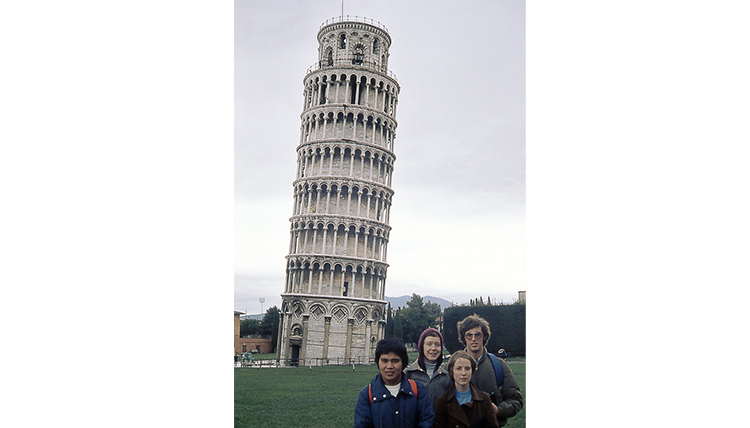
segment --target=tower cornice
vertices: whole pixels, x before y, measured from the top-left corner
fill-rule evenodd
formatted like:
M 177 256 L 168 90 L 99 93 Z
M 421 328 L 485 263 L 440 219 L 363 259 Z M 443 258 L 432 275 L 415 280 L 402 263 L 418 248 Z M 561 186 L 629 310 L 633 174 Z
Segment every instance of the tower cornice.
M 334 145 L 346 145 L 366 147 L 386 153 L 395 161 L 396 157 L 394 152 L 383 146 L 356 140 L 336 138 L 332 138 L 330 139 L 320 139 L 307 141 L 298 145 L 296 149 L 298 152 L 307 146 L 320 145 L 327 147 Z
M 395 127 L 397 127 L 398 122 L 394 116 L 372 107 L 363 105 L 355 105 L 343 103 L 330 103 L 322 105 L 315 105 L 306 109 L 300 114 L 300 118 L 303 119 L 312 112 L 319 110 L 327 113 L 330 112 L 340 113 L 366 112 L 378 115 L 380 117 L 384 117 L 393 122 Z
M 316 263 L 321 264 L 329 263 L 332 265 L 340 264 L 344 266 L 359 267 L 376 269 L 385 272 L 389 265 L 387 262 L 374 259 L 350 256 L 334 256 L 325 254 L 305 253 L 289 254 L 285 258 L 288 260 L 292 260 L 311 263 L 312 264 Z
M 343 71 L 347 71 L 355 73 L 368 73 L 372 74 L 371 78 L 375 76 L 386 79 L 400 90 L 397 76 L 390 69 L 381 69 L 377 65 L 363 62 L 363 65 L 352 64 L 350 58 L 341 58 L 333 61 L 331 65 L 324 65 L 319 63 L 311 65 L 307 70 L 303 80 L 304 84 L 316 74 L 338 74 Z
M 389 47 L 392 42 L 391 38 L 386 27 L 378 21 L 362 17 L 356 16 L 352 17 L 348 15 L 346 16 L 335 17 L 325 21 L 321 26 L 317 35 L 317 39 L 319 43 L 323 43 L 321 36 L 325 33 L 347 29 L 352 29 L 368 31 L 378 35 L 387 41 Z
M 352 297 L 346 296 L 337 296 L 321 295 L 313 294 L 291 293 L 281 293 L 282 298 L 294 299 L 296 298 L 305 299 L 309 299 L 315 301 L 319 301 L 328 300 L 327 298 L 333 297 L 337 300 L 353 302 L 358 302 L 367 304 L 372 303 L 386 304 L 388 302 L 384 300 Z
M 389 194 L 391 198 L 395 193 L 391 188 L 375 181 L 365 180 L 343 176 L 338 176 L 320 175 L 318 176 L 310 176 L 297 179 L 292 183 L 294 187 L 302 183 L 308 183 L 315 184 L 319 183 L 324 184 L 341 186 L 346 185 L 350 187 L 359 187 L 376 188 Z
M 392 229 L 392 227 L 386 223 L 368 218 L 352 216 L 346 216 L 331 214 L 315 214 L 305 213 L 307 214 L 296 215 L 289 218 L 290 222 L 302 222 L 306 224 L 309 222 L 319 223 L 318 222 L 338 224 L 344 224 L 353 225 L 359 229 L 360 227 L 373 228 L 371 227 L 386 229 L 386 236 Z

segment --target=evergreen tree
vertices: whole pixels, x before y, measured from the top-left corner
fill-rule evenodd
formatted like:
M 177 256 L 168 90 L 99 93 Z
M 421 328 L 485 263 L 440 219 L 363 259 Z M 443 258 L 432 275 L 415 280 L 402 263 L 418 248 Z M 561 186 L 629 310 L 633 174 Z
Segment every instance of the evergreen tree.
M 280 310 L 276 306 L 272 306 L 274 307 L 268 308 L 263 318 L 260 323 L 260 327 L 261 333 L 265 336 L 270 336 L 272 340 L 272 345 L 275 353 L 278 337 Z
M 437 303 L 428 302 L 424 304 L 424 309 L 429 321 L 429 327 L 433 327 L 442 330 L 439 319 L 443 313 L 441 306 Z
M 388 303 L 387 310 L 386 321 L 385 338 L 392 338 L 393 336 L 394 328 L 394 324 L 392 314 L 392 308 L 390 303 Z
M 422 308 L 423 304 L 423 300 L 419 294 L 413 293 L 411 298 L 407 303 L 408 308 L 418 309 Z
M 403 340 L 404 334 L 404 330 L 402 320 L 402 316 L 400 312 L 400 307 L 396 312 L 394 322 L 394 326 L 393 337 Z
M 246 319 L 241 321 L 240 326 L 240 337 L 246 337 L 251 335 L 255 335 L 260 333 L 260 321 L 252 319 Z
M 407 307 L 401 313 L 403 317 L 403 325 L 404 333 L 403 340 L 406 342 L 417 343 L 422 332 L 427 328 L 437 326 L 437 320 L 442 312 L 439 304 L 433 303 L 425 303 L 419 294 L 413 293 L 411 300 L 407 303 Z

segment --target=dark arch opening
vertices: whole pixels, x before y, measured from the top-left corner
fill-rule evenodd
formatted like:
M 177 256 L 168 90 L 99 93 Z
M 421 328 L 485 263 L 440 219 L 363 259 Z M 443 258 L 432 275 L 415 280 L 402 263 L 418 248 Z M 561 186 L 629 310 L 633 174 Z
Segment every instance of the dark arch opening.
M 339 38 L 339 48 L 341 49 L 345 49 L 346 47 L 346 41 L 347 41 L 345 33 L 342 33 Z

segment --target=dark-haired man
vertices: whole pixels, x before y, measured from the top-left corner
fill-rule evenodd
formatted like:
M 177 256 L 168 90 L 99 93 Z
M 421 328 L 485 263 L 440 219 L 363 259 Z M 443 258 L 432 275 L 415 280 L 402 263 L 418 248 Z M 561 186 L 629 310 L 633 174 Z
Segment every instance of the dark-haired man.
M 385 339 L 378 342 L 375 353 L 376 361 L 379 371 L 370 384 L 362 389 L 359 394 L 355 409 L 355 428 L 388 428 L 392 427 L 415 428 L 431 428 L 434 420 L 434 411 L 426 388 L 420 383 L 409 379 L 403 370 L 408 360 L 408 356 L 404 343 L 397 339 Z
M 489 322 L 475 314 L 465 318 L 457 324 L 459 340 L 465 347 L 466 351 L 477 361 L 477 368 L 472 377 L 472 383 L 481 390 L 490 394 L 497 411 L 497 419 L 500 426 L 504 426 L 509 418 L 516 415 L 523 408 L 523 399 L 514 374 L 506 362 L 496 358 L 495 364 L 491 359 L 494 355 L 490 356 L 486 349 L 486 345 L 490 337 Z M 498 375 L 494 365 L 498 363 L 502 372 L 501 385 L 498 386 Z

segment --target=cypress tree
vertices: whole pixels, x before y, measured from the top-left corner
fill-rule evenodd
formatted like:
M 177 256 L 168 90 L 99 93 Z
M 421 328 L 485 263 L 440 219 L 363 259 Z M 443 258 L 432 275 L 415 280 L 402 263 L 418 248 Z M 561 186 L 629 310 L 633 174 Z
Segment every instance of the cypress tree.
M 386 321 L 386 325 L 385 338 L 391 338 L 393 337 L 394 327 L 391 304 L 389 303 L 388 302 Z
M 396 311 L 394 325 L 393 337 L 403 340 L 404 332 L 402 321 L 401 319 L 400 308 Z

